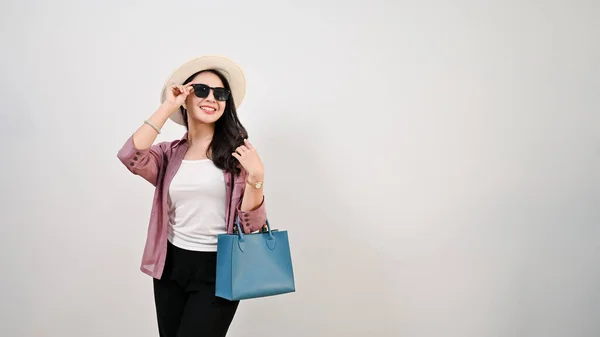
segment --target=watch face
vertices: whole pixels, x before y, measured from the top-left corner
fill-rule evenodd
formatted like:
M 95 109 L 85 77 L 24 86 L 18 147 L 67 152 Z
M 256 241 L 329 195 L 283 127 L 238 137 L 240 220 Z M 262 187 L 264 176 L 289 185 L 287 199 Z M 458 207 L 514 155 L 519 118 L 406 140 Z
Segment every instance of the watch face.
M 262 185 L 262 183 L 260 182 L 256 183 L 255 186 L 256 188 L 260 188 Z

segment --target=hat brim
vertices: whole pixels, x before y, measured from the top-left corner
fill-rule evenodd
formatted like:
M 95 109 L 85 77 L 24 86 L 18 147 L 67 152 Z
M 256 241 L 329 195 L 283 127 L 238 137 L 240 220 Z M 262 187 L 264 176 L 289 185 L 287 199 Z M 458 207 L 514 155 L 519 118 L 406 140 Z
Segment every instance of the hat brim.
M 180 85 L 191 76 L 196 73 L 203 70 L 214 69 L 224 76 L 228 81 L 236 109 L 240 106 L 244 98 L 246 89 L 246 82 L 245 75 L 242 68 L 236 63 L 226 57 L 218 56 L 203 56 L 191 60 L 183 64 L 172 73 L 164 84 L 161 93 L 161 104 L 166 100 L 166 89 L 172 85 Z M 182 113 L 179 110 L 170 116 L 171 120 L 180 125 L 185 125 Z

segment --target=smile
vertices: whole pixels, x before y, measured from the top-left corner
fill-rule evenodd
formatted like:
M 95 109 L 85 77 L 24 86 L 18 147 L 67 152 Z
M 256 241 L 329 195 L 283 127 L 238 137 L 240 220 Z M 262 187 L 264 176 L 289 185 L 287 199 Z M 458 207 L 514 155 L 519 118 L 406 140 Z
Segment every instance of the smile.
M 205 106 L 201 106 L 200 108 L 204 111 L 210 113 L 212 113 L 216 111 L 216 109 L 211 107 Z

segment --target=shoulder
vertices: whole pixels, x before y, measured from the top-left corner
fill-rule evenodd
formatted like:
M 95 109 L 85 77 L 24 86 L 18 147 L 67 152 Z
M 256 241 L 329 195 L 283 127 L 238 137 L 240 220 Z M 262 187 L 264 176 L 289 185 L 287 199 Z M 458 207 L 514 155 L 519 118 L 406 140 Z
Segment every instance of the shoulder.
M 158 150 L 164 154 L 168 154 L 172 153 L 178 148 L 183 145 L 186 141 L 182 139 L 175 139 L 177 140 L 164 141 L 156 143 L 153 147 Z

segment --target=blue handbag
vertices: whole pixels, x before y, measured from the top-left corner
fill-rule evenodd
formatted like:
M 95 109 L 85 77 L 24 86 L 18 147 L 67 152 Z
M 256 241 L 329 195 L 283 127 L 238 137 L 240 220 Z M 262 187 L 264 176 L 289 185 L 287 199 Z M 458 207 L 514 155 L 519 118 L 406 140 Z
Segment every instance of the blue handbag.
M 232 234 L 218 234 L 217 253 L 216 286 L 215 295 L 232 301 L 277 295 L 286 293 L 295 292 L 295 285 L 291 255 L 287 231 L 272 230 L 267 219 L 266 227 L 259 232 L 244 235 L 242 230 L 238 230 Z M 236 215 L 236 227 L 240 229 L 239 220 Z

